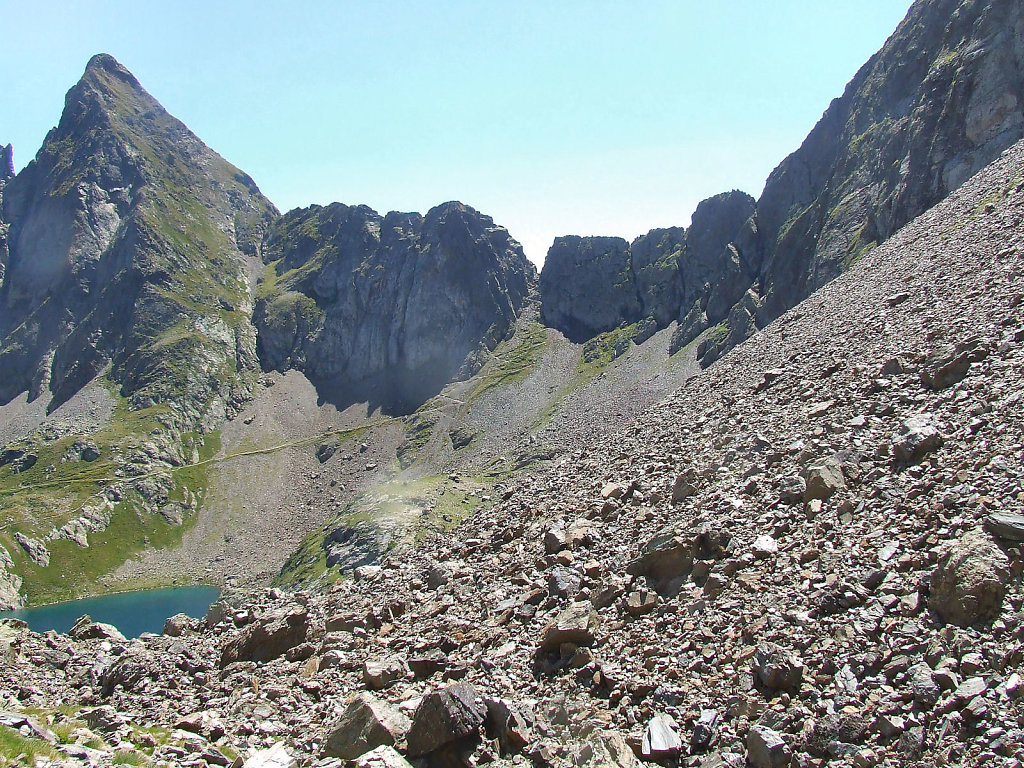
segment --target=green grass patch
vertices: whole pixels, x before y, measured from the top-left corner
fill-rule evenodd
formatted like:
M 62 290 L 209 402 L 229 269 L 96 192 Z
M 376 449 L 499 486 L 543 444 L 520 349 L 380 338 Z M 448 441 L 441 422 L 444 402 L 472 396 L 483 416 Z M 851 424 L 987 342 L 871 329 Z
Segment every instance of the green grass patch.
M 467 404 L 480 397 L 490 390 L 502 386 L 508 386 L 523 380 L 538 368 L 544 357 L 548 344 L 547 330 L 540 323 L 534 321 L 522 328 L 510 339 L 499 344 L 475 378 L 476 384 L 467 398 Z
M 151 761 L 144 753 L 133 750 L 128 750 L 120 749 L 115 752 L 112 757 L 113 765 L 148 766 L 152 765 Z
M 15 730 L 5 726 L 0 726 L 0 756 L 8 763 L 14 765 L 33 765 L 38 757 L 58 758 L 60 754 L 52 745 L 40 739 L 24 737 Z

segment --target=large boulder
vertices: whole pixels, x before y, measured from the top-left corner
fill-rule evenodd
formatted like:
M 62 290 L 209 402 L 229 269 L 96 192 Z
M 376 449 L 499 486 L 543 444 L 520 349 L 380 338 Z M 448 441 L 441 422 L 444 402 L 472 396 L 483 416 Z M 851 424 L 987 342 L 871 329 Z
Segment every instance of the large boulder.
M 487 708 L 478 698 L 474 687 L 467 683 L 459 683 L 427 694 L 421 701 L 414 714 L 412 726 L 407 735 L 408 757 L 419 757 L 461 740 L 477 735 L 487 715 Z
M 663 596 L 676 594 L 692 570 L 695 553 L 695 542 L 693 537 L 685 535 L 674 527 L 668 527 L 660 531 L 644 544 L 639 555 L 627 565 L 627 572 L 631 575 L 644 576 L 653 589 Z
M 325 737 L 322 749 L 323 756 L 353 759 L 379 746 L 392 746 L 405 737 L 411 726 L 411 721 L 396 708 L 368 693 L 360 692 L 348 701 L 341 715 L 329 729 Z
M 310 624 L 306 609 L 299 605 L 292 605 L 271 613 L 244 628 L 240 633 L 223 646 L 220 661 L 222 667 L 234 662 L 243 661 L 268 661 L 283 655 L 290 649 L 301 644 L 305 641 Z
M 95 622 L 87 615 L 82 615 L 75 623 L 69 632 L 70 636 L 77 640 L 100 639 L 124 642 L 126 638 L 116 627 L 108 623 Z
M 556 616 L 543 630 L 539 649 L 539 653 L 556 652 L 564 642 L 583 647 L 590 646 L 596 642 L 596 634 L 600 625 L 600 618 L 589 600 L 572 604 Z
M 1010 576 L 1008 557 L 981 531 L 972 531 L 948 546 L 931 575 L 928 603 L 943 621 L 963 627 L 997 618 L 1000 612 Z

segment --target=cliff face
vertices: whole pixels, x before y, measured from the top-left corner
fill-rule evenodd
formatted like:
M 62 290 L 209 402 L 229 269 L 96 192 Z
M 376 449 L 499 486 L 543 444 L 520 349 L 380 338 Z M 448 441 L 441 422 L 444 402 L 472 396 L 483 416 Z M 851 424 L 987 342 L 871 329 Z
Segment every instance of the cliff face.
M 488 217 L 460 203 L 452 202 L 431 209 L 426 215 L 392 212 L 383 217 L 367 207 L 336 204 L 298 209 L 283 216 L 268 233 L 265 258 L 273 264 L 262 287 L 255 315 L 260 356 L 265 368 L 302 370 L 316 383 L 322 396 L 337 401 L 367 400 L 401 410 L 416 407 L 454 378 L 462 378 L 476 372 L 488 353 L 511 329 L 536 278 L 536 271 L 524 256 L 520 245 Z
M 679 319 L 691 330 L 691 339 L 711 322 L 718 322 L 749 285 L 750 272 L 729 245 L 730 239 L 754 211 L 754 198 L 736 190 L 703 201 L 694 214 L 690 229 L 679 227 L 653 230 L 629 243 L 617 237 L 563 237 L 556 239 L 548 253 L 540 278 L 543 320 L 577 342 L 622 326 L 644 321 L 648 328 L 662 328 Z
M 646 263 L 677 262 L 682 283 L 676 349 L 710 326 L 723 325 L 701 348 L 705 365 L 829 281 L 896 230 L 945 197 L 1024 134 L 1024 6 L 1011 0 L 919 0 L 883 47 L 860 70 L 799 147 L 772 172 L 755 207 L 739 196 L 713 198 L 699 206 L 686 237 L 686 255 L 671 256 L 673 242 L 644 253 Z M 541 279 L 545 316 L 552 325 L 581 340 L 649 313 L 663 327 L 675 302 L 679 285 L 670 269 L 659 275 L 662 294 L 651 306 L 622 305 L 619 294 L 631 294 L 622 281 L 636 273 L 636 246 L 608 251 L 597 275 L 585 243 L 597 238 L 561 238 L 553 247 Z M 703 229 L 707 236 L 692 235 L 694 229 Z
M 113 377 L 136 406 L 167 402 L 184 426 L 191 426 L 209 414 L 222 413 L 244 384 L 244 372 L 258 370 L 249 313 L 248 261 L 257 255 L 262 232 L 277 213 L 249 177 L 214 153 L 154 100 L 130 73 L 107 54 L 92 58 L 80 82 L 69 91 L 60 124 L 48 134 L 36 158 L 3 188 L 3 219 L 8 226 L 6 269 L 0 289 L 0 403 L 28 389 L 33 399 L 50 390 L 54 406 L 67 399 L 110 363 Z
M 13 155 L 13 147 L 9 144 L 0 149 L 0 290 L 2 290 L 5 278 L 7 263 L 9 259 L 8 234 L 9 228 L 3 216 L 3 199 L 4 189 L 8 180 L 14 176 Z
M 799 148 L 771 174 L 756 209 L 756 237 L 744 245 L 748 260 L 759 265 L 758 275 L 763 302 L 759 322 L 773 318 L 834 277 L 865 252 L 943 198 L 1024 135 L 1024 5 L 1011 1 L 919 0 L 881 50 L 864 65 Z

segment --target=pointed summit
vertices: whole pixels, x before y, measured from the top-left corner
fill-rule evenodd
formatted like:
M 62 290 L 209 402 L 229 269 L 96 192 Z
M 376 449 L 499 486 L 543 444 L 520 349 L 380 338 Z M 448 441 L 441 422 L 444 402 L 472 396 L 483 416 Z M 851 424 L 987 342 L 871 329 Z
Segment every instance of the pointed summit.
M 223 322 L 220 308 L 235 313 L 248 306 L 247 258 L 257 252 L 264 229 L 278 213 L 248 176 L 216 154 L 158 103 L 128 70 L 107 53 L 92 57 L 81 79 L 68 91 L 62 116 L 29 166 L 5 185 L 3 214 L 9 225 L 7 274 L 0 292 L 0 365 L 8 374 L 0 384 L 0 404 L 28 388 L 32 397 L 52 392 L 55 405 L 67 399 L 109 363 L 126 396 L 138 393 L 142 403 L 178 398 L 185 404 L 184 424 L 196 418 L 220 381 L 190 379 L 188 364 L 169 372 L 165 350 L 171 327 L 188 321 L 208 329 L 195 335 L 172 334 L 182 363 L 197 355 L 209 360 L 224 358 L 226 370 L 253 370 L 256 356 L 202 322 Z M 249 324 L 248 314 L 232 317 L 231 327 L 243 328 Z M 179 397 L 190 386 L 204 405 Z
M 0 148 L 0 183 L 14 176 L 13 147 L 10 143 L 5 146 Z

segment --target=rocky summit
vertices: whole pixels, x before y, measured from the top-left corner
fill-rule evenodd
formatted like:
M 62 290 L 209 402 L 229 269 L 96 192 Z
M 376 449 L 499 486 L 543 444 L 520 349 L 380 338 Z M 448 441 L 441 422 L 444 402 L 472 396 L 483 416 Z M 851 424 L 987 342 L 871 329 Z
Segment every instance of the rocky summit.
M 93 58 L 35 159 L 15 175 L 10 145 L 0 155 L 0 608 L 154 585 L 213 583 L 225 589 L 204 617 L 171 616 L 160 633 L 127 639 L 117 627 L 81 616 L 66 636 L 0 617 L 0 765 L 458 768 L 488 764 L 539 768 L 1001 766 L 1024 764 L 1024 81 L 1024 15 L 1010 0 L 920 0 L 796 151 L 773 172 L 759 200 L 735 190 L 701 202 L 687 227 L 669 226 L 632 240 L 594 236 L 557 238 L 539 277 L 508 230 L 464 203 L 447 202 L 419 215 L 338 203 L 279 213 L 248 176 L 208 148 L 107 54 Z
M 537 273 L 523 254 L 521 246 L 487 216 L 454 201 L 430 210 L 426 215 L 394 213 L 382 216 L 364 206 L 351 207 L 340 204 L 291 211 L 275 223 L 265 239 L 265 259 L 274 265 L 262 287 L 254 318 L 262 361 L 267 368 L 303 370 L 326 393 L 356 401 L 392 403 L 392 410 L 413 410 L 453 380 L 475 374 L 498 343 L 512 332 Z

